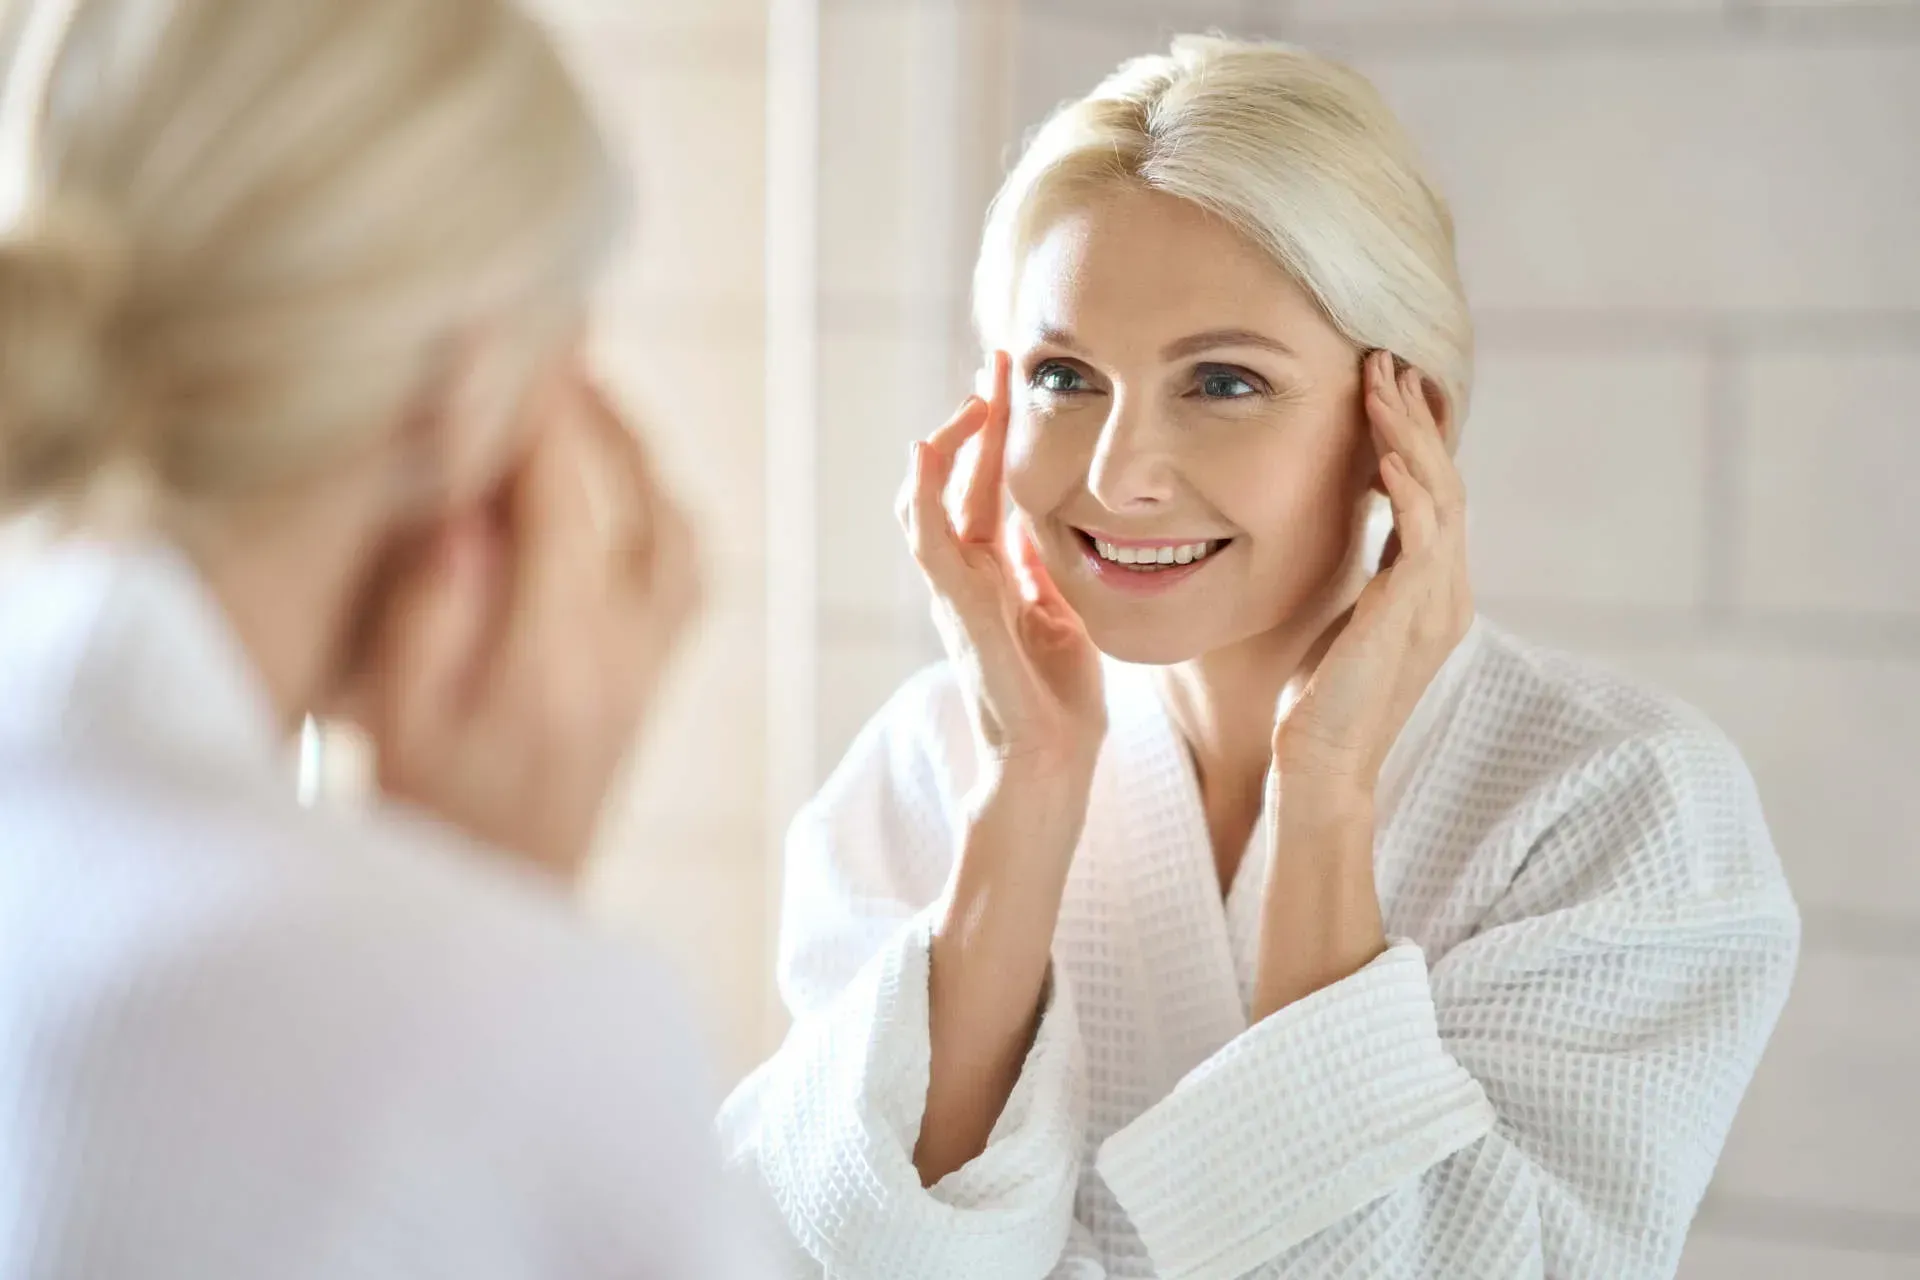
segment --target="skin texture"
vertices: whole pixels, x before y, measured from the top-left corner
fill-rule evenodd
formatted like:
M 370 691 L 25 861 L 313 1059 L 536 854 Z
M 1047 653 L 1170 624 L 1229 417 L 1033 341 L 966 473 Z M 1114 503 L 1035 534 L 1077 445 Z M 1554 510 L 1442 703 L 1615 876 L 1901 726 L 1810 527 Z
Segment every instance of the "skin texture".
M 1436 386 L 1386 353 L 1355 348 L 1286 273 L 1224 222 L 1166 194 L 1124 187 L 1058 217 L 1024 263 L 1009 352 L 995 356 L 991 400 L 972 399 L 916 450 L 899 511 L 989 758 L 932 952 L 932 1082 L 915 1162 L 928 1186 L 978 1154 L 1014 1083 L 1041 1005 L 1054 924 L 1105 729 L 1098 653 L 1161 666 L 1162 693 L 1196 765 L 1223 887 L 1230 883 L 1267 796 L 1272 847 L 1253 1015 L 1256 1020 L 1360 968 L 1386 947 L 1372 867 L 1374 789 L 1387 748 L 1473 617 L 1465 566 L 1464 494 L 1448 451 L 1451 414 Z M 1087 534 L 1109 541 L 1225 544 L 1153 592 L 1090 560 Z M 1395 518 L 1382 572 L 1367 562 L 1363 533 L 1372 494 L 1385 494 Z M 956 514 L 940 502 L 963 443 L 979 436 L 978 460 Z

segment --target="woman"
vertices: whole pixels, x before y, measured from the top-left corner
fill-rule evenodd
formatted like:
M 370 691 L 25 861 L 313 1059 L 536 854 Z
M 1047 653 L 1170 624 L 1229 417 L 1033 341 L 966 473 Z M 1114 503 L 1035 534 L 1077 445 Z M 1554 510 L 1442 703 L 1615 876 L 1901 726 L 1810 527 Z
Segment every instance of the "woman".
M 549 40 L 505 0 L 84 0 L 35 8 L 18 50 L 52 50 L 31 120 L 27 209 L 0 247 L 0 502 L 72 530 L 0 585 L 0 1276 L 730 1277 L 749 1274 L 721 1200 L 689 1017 L 654 972 L 586 933 L 563 893 L 695 592 L 690 531 L 576 356 L 587 288 L 621 215 L 617 174 Z M 351 713 L 374 739 L 385 802 L 361 818 L 299 808 L 285 749 L 306 714 Z
M 952 661 L 909 682 L 861 736 L 791 834 L 781 976 L 795 1028 L 722 1113 L 728 1144 L 782 1206 L 800 1272 L 845 1277 L 1646 1277 L 1670 1275 L 1737 1104 L 1784 1000 L 1797 953 L 1798 919 L 1738 755 L 1693 713 L 1475 620 L 1465 567 L 1463 489 L 1450 458 L 1468 402 L 1471 337 L 1445 209 L 1377 94 L 1354 74 L 1288 47 L 1183 38 L 1168 56 L 1136 60 L 1042 127 L 993 205 L 976 280 L 977 321 L 994 359 L 994 389 L 916 447 L 900 511 Z M 960 444 L 980 443 L 956 520 L 941 502 Z M 1368 513 L 1385 500 L 1394 536 L 1369 540 Z M 1002 481 L 1014 518 L 1002 544 Z

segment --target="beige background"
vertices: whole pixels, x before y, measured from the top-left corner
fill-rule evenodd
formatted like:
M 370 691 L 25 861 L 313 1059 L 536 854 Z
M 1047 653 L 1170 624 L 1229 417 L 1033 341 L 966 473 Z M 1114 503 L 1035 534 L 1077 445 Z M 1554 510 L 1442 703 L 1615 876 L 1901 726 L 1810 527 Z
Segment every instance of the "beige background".
M 1920 1277 L 1920 857 L 1920 532 L 1914 512 L 1920 420 L 1920 6 L 1727 0 L 1255 0 L 773 0 L 553 2 L 644 174 L 642 250 L 608 297 L 609 366 L 652 408 L 664 454 L 706 511 L 720 590 L 610 847 L 595 898 L 611 919 L 663 941 L 705 997 L 730 1075 L 745 1069 L 778 1035 L 768 989 L 776 830 L 899 678 L 935 652 L 889 512 L 907 441 L 961 394 L 974 356 L 964 323 L 964 285 L 980 214 L 1011 142 L 1052 104 L 1181 27 L 1282 35 L 1353 60 L 1401 110 L 1453 198 L 1483 340 L 1478 397 L 1463 457 L 1473 492 L 1475 576 L 1488 613 L 1671 688 L 1711 712 L 1747 751 L 1806 914 L 1806 951 L 1796 994 L 1739 1122 L 1687 1256 L 1686 1277 Z

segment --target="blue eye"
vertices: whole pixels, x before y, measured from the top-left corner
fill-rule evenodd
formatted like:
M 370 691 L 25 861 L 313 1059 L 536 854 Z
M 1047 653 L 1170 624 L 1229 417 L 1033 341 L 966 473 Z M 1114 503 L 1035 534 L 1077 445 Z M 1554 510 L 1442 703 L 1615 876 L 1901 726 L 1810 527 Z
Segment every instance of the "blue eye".
M 1254 383 L 1249 376 L 1241 372 L 1225 368 L 1203 368 L 1197 371 L 1196 387 L 1200 395 L 1205 399 L 1224 400 L 1239 399 L 1264 393 L 1262 388 Z
M 1033 387 L 1051 394 L 1074 394 L 1088 389 L 1086 379 L 1073 367 L 1054 361 L 1046 361 L 1036 367 L 1030 380 Z

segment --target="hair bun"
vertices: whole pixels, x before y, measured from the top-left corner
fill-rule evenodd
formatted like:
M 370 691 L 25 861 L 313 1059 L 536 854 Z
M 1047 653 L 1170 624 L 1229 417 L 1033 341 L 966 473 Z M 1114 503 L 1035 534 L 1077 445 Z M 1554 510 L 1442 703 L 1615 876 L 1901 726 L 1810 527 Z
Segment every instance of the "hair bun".
M 106 458 L 114 434 L 116 366 L 113 337 L 129 281 L 127 247 L 108 218 L 90 204 L 69 203 L 32 212 L 0 239 L 0 506 L 33 500 L 86 481 Z

